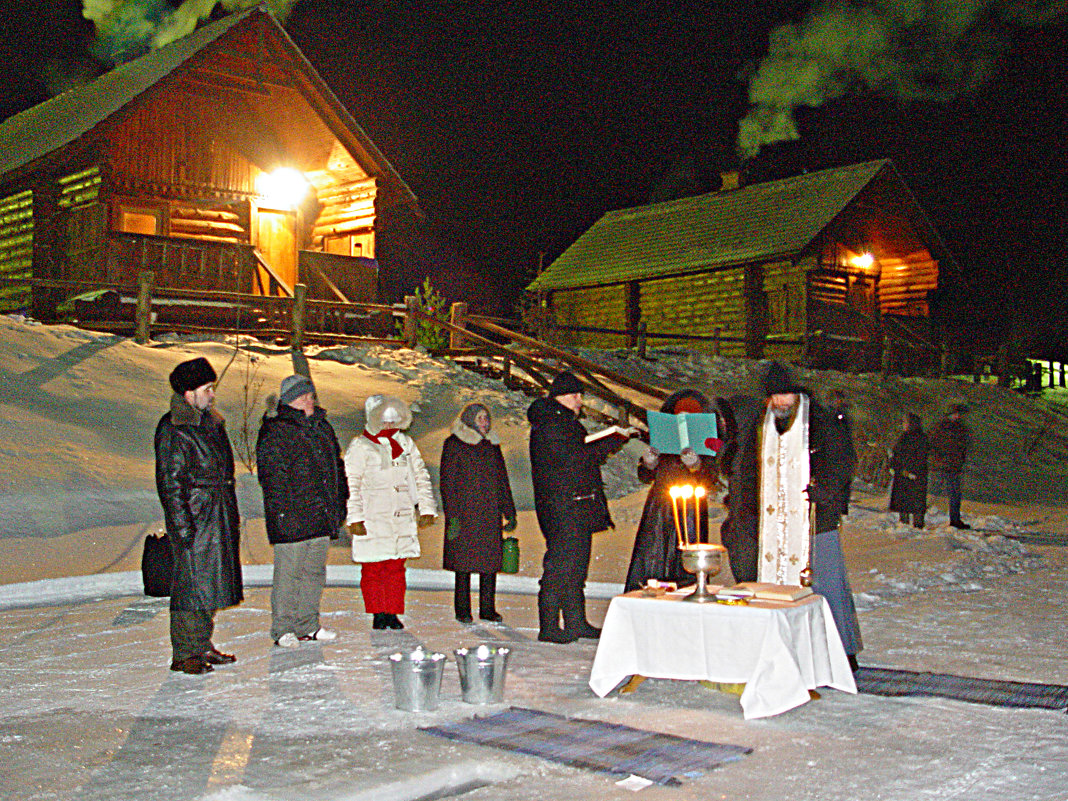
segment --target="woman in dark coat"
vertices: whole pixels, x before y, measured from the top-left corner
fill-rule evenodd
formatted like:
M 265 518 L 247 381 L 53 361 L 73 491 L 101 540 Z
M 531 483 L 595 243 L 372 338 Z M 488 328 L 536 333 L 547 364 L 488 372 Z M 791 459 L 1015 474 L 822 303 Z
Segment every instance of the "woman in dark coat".
M 467 623 L 472 621 L 470 599 L 470 574 L 479 573 L 479 618 L 497 623 L 502 619 L 495 609 L 496 575 L 502 567 L 502 532 L 516 529 L 516 510 L 498 437 L 491 429 L 491 415 L 485 405 L 473 403 L 464 408 L 443 445 L 439 481 L 445 517 L 444 568 L 455 572 L 454 609 L 457 620 Z
M 923 431 L 920 416 L 908 412 L 903 419 L 903 433 L 892 450 L 890 466 L 894 474 L 888 510 L 899 512 L 901 522 L 908 522 L 911 516 L 913 527 L 920 529 L 924 528 L 924 518 L 927 502 L 928 464 L 928 437 Z
M 698 485 L 704 487 L 710 502 L 718 481 L 719 471 L 715 456 L 698 456 L 691 448 L 678 455 L 661 454 L 651 447 L 638 462 L 638 477 L 644 483 L 651 484 L 637 533 L 625 585 L 626 592 L 641 588 L 650 579 L 673 582 L 680 586 L 695 582 L 695 577 L 683 568 L 677 545 L 673 508 L 669 492 L 670 487 L 677 484 Z M 715 406 L 701 392 L 686 389 L 667 397 L 660 411 L 668 414 L 691 413 L 715 413 Z M 698 523 L 701 541 L 708 542 L 708 504 Z

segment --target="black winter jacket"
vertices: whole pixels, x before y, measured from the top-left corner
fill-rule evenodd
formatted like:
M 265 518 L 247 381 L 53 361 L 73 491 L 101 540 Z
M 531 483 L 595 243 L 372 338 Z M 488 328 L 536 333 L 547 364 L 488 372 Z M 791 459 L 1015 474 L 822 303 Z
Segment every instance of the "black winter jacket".
M 540 398 L 532 403 L 527 412 L 528 420 L 531 424 L 530 453 L 536 515 L 543 535 L 548 539 L 563 529 L 573 527 L 577 533 L 586 534 L 604 530 L 613 526 L 608 510 L 600 467 L 611 454 L 623 445 L 617 437 L 608 437 L 587 445 L 585 439 L 587 432 L 574 413 L 552 398 Z
M 181 396 L 173 395 L 170 410 L 158 423 L 154 438 L 156 483 L 174 559 L 170 608 L 177 610 L 215 610 L 235 605 L 244 599 L 239 551 L 240 526 L 234 483 L 234 460 L 223 420 L 214 410 L 202 412 L 189 405 Z
M 263 417 L 256 445 L 257 474 L 263 493 L 267 534 L 270 544 L 291 543 L 324 536 L 337 537 L 340 525 L 345 516 L 349 490 L 337 437 L 322 408 L 317 407 L 311 416 L 286 404 L 279 404 L 275 414 L 267 413 Z

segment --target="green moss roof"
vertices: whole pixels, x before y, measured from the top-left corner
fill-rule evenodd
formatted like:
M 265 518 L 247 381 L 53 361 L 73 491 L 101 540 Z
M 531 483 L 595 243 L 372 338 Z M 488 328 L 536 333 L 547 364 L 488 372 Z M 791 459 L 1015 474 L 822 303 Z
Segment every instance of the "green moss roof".
M 562 289 L 642 279 L 794 255 L 804 249 L 885 167 L 894 172 L 889 160 L 878 160 L 740 188 L 607 213 L 532 282 L 529 290 Z

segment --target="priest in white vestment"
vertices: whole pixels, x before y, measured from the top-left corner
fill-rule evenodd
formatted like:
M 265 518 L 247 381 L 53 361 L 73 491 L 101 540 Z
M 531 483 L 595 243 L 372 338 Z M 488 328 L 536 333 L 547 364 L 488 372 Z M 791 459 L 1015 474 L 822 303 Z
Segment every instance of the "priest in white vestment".
M 731 496 L 731 509 L 724 544 L 728 546 L 735 579 L 800 585 L 803 571 L 810 567 L 813 590 L 827 598 L 849 660 L 855 666 L 862 643 L 839 536 L 839 524 L 844 502 L 841 494 L 851 479 L 852 462 L 842 454 L 849 451 L 838 426 L 833 425 L 828 412 L 813 399 L 809 391 L 795 383 L 784 366 L 773 361 L 764 379 L 766 404 L 749 428 L 739 426 L 737 456 L 733 456 Z M 756 539 L 754 559 L 743 543 L 747 536 Z M 748 526 L 744 525 L 750 514 L 756 519 Z

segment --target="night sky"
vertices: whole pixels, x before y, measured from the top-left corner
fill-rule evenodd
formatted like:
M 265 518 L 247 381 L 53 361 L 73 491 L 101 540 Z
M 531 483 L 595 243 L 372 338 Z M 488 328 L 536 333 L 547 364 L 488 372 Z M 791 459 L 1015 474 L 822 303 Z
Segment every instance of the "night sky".
M 749 183 L 870 159 L 892 159 L 965 271 L 973 316 L 985 326 L 1009 326 L 1006 311 L 1016 299 L 1026 306 L 1028 325 L 1047 324 L 1062 337 L 1068 267 L 1062 254 L 1068 201 L 1066 145 L 1068 1 L 895 0 L 834 5 L 770 0 L 732 3 L 614 2 L 377 3 L 354 0 L 304 0 L 293 5 L 283 25 L 297 44 L 416 193 L 427 218 L 413 248 L 385 236 L 379 257 L 405 263 L 410 277 L 446 264 L 491 277 L 509 300 L 532 277 L 539 256 L 549 263 L 600 216 L 611 209 L 714 190 L 721 170 L 741 168 Z M 7 0 L 6 28 L 0 36 L 0 118 L 43 100 L 51 87 L 103 69 L 93 52 L 94 30 L 75 1 Z M 743 160 L 737 151 L 739 122 L 750 113 L 752 79 L 757 102 L 791 108 L 798 138 L 751 149 Z M 141 0 L 143 5 L 169 10 L 161 0 Z

